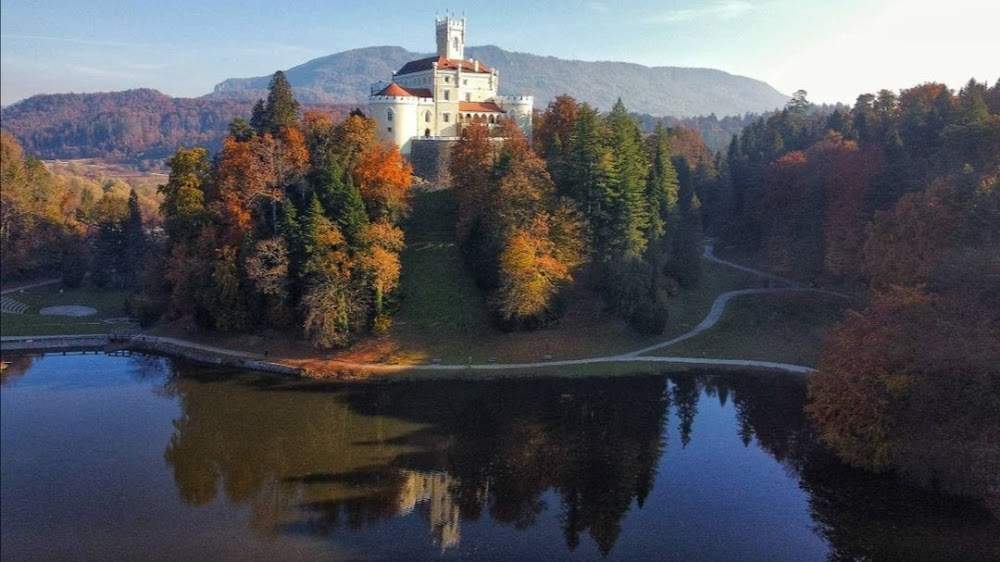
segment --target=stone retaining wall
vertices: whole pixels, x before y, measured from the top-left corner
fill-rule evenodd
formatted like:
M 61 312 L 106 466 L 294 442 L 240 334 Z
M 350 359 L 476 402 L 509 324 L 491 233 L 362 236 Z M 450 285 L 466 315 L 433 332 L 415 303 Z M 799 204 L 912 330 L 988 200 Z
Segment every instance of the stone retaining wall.
M 447 185 L 451 182 L 448 170 L 450 151 L 459 141 L 455 140 L 449 140 L 413 138 L 409 160 L 413 168 L 413 174 L 425 180 L 432 185 Z

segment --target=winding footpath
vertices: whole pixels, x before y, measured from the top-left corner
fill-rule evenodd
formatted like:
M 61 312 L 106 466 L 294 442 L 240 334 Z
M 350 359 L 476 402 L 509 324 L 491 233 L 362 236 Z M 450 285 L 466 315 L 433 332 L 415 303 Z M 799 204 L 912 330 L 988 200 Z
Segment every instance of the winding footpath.
M 806 366 L 768 361 L 693 357 L 650 356 L 645 354 L 668 347 L 697 336 L 715 326 L 722 316 L 726 306 L 733 298 L 749 295 L 802 292 L 809 292 L 850 299 L 846 294 L 803 286 L 791 280 L 715 257 L 712 244 L 705 244 L 702 258 L 709 261 L 746 272 L 783 285 L 783 287 L 742 289 L 725 292 L 717 296 L 705 318 L 690 331 L 665 341 L 622 354 L 587 358 L 520 363 L 452 364 L 427 364 L 415 365 L 351 362 L 332 360 L 328 363 L 339 370 L 383 373 L 405 371 L 442 371 L 447 372 L 476 371 L 502 371 L 523 370 L 550 367 L 630 362 L 664 363 L 704 366 L 746 367 L 804 374 L 815 370 Z M 215 347 L 179 339 L 136 334 L 130 341 L 136 347 L 183 355 L 214 363 L 234 361 L 247 368 L 286 373 L 297 371 L 293 361 L 280 362 L 270 361 L 263 355 Z M 44 346 L 45 336 L 32 339 L 3 337 L 4 342 L 38 343 Z
M 808 292 L 849 299 L 849 295 L 827 290 L 805 287 L 791 280 L 715 257 L 712 244 L 705 244 L 702 257 L 708 261 L 733 268 L 780 283 L 786 287 L 770 288 L 742 289 L 725 292 L 716 297 L 706 317 L 690 331 L 663 342 L 622 354 L 588 358 L 522 363 L 391 365 L 370 363 L 336 362 L 338 366 L 348 369 L 359 369 L 373 371 L 396 371 L 407 370 L 430 371 L 450 371 L 481 370 L 486 371 L 511 370 L 621 362 L 647 362 L 695 365 L 757 368 L 804 374 L 815 370 L 810 367 L 786 363 L 752 360 L 726 359 L 693 357 L 648 356 L 644 354 L 688 340 L 714 327 L 721 317 L 728 302 L 734 298 L 747 295 L 798 292 Z

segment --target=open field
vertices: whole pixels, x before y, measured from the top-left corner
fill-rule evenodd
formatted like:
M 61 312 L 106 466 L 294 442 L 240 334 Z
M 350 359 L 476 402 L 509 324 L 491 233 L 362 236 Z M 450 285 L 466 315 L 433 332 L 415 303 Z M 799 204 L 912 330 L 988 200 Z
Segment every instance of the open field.
M 783 294 L 750 295 L 737 298 L 729 303 L 720 321 L 711 329 L 686 341 L 654 351 L 652 355 L 764 360 L 816 367 L 827 330 L 841 319 L 850 303 L 847 299 L 815 293 L 787 293 Z
M 90 288 L 62 289 L 59 283 L 38 287 L 25 289 L 5 295 L 27 305 L 28 309 L 22 314 L 0 313 L 0 333 L 4 336 L 16 336 L 94 334 L 106 334 L 115 328 L 115 324 L 106 320 L 125 317 L 125 304 L 129 291 L 113 291 Z M 91 307 L 97 310 L 95 315 L 77 317 L 40 315 L 39 311 L 45 307 L 71 305 Z

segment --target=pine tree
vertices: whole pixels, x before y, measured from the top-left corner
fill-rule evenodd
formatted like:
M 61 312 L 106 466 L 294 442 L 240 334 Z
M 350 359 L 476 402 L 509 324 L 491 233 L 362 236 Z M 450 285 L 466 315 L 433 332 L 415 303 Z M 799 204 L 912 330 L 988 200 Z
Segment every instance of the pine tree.
M 358 247 L 360 231 L 370 222 L 360 192 L 354 184 L 350 175 L 345 173 L 342 166 L 338 160 L 332 159 L 326 169 L 317 175 L 315 192 L 327 216 L 336 222 L 347 239 L 350 246 L 355 249 Z
M 607 118 L 607 142 L 610 149 L 614 174 L 611 184 L 613 238 L 609 249 L 616 255 L 621 253 L 638 257 L 643 255 L 647 244 L 645 232 L 649 224 L 649 210 L 645 196 L 648 165 L 645 158 L 639 125 L 627 112 L 620 97 Z
M 582 104 L 579 108 L 571 139 L 570 168 L 567 194 L 577 202 L 591 226 L 591 246 L 598 261 L 605 261 L 612 258 L 610 247 L 612 214 L 611 181 L 613 173 L 610 153 L 603 140 L 603 124 L 597 111 L 586 104 Z
M 258 134 L 262 134 L 268 131 L 268 126 L 264 100 L 259 98 L 255 103 L 252 109 L 251 118 L 249 122 L 250 127 Z
M 122 226 L 123 250 L 121 275 L 123 286 L 129 288 L 134 288 L 138 286 L 146 249 L 146 243 L 141 212 L 136 191 L 131 189 L 128 201 L 128 214 Z
M 672 162 L 667 135 L 667 130 L 662 121 L 657 124 L 654 134 L 655 142 L 653 149 L 649 174 L 647 184 L 647 196 L 650 206 L 650 220 L 649 237 L 651 242 L 657 241 L 669 235 L 672 229 L 678 198 L 679 187 L 677 173 Z
M 279 70 L 273 76 L 268 88 L 269 92 L 264 108 L 264 125 L 265 131 L 277 135 L 282 127 L 293 128 L 299 128 L 299 104 L 294 97 L 291 87 L 284 73 Z

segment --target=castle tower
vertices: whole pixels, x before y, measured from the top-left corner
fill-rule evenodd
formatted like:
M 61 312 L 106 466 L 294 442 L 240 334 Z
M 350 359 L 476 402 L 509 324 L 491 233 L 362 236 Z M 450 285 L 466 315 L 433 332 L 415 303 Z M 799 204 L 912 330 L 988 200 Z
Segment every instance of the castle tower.
M 464 60 L 465 28 L 465 19 L 454 19 L 447 15 L 445 18 L 436 20 L 437 53 L 439 57 L 443 57 L 447 59 L 460 60 Z

